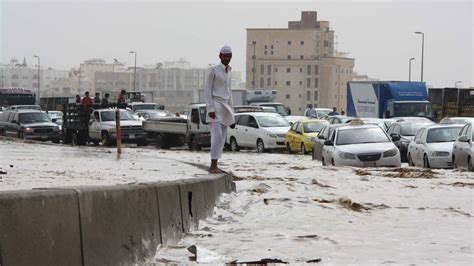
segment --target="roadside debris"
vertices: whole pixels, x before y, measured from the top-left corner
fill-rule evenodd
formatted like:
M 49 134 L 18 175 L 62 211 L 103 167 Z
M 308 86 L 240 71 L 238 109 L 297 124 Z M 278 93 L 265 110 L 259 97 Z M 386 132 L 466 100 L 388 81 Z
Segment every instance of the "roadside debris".
M 342 197 L 340 198 L 331 200 L 321 199 L 314 199 L 312 200 L 321 203 L 334 203 L 340 205 L 340 206 L 350 210 L 358 212 L 367 211 L 372 209 L 368 207 L 356 202 L 353 202 L 350 198 L 346 197 Z
M 312 180 L 312 184 L 325 188 L 333 188 L 333 189 L 336 187 L 332 187 L 332 186 L 320 183 L 318 180 L 314 179 Z
M 199 263 L 222 263 L 231 264 L 236 262 L 236 260 L 233 260 L 217 253 L 206 249 L 200 246 L 194 245 L 190 245 L 187 249 L 190 253 L 194 255 L 195 256 L 190 256 L 190 261 L 195 261 Z
M 425 179 L 437 178 L 436 174 L 439 173 L 431 169 L 413 168 L 390 168 L 382 169 L 378 168 L 372 169 L 362 169 L 358 168 L 353 170 L 357 175 L 362 176 L 366 176 L 371 175 L 387 177 L 394 178 L 427 178 Z

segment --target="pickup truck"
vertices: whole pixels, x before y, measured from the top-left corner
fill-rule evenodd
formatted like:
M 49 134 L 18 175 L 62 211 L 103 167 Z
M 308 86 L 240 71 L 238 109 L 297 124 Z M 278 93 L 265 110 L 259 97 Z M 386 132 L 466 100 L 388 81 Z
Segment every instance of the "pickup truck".
M 158 149 L 159 148 L 168 149 L 172 147 L 180 147 L 187 143 L 189 148 L 193 150 L 199 150 L 203 147 L 210 147 L 210 133 L 206 119 L 207 113 L 205 104 L 200 103 L 198 104 L 191 104 L 189 107 L 189 115 L 187 119 L 179 117 L 170 117 L 150 119 L 143 122 L 143 126 L 148 138 L 154 140 Z
M 86 108 L 82 105 L 74 104 L 64 104 L 63 117 L 63 143 L 77 145 L 85 145 L 88 141 L 98 145 L 101 142 L 103 146 L 109 146 L 114 144 L 117 136 L 116 132 L 115 117 L 116 109 L 108 108 L 104 109 L 100 109 L 98 105 L 93 105 Z M 141 121 L 134 119 L 131 112 L 120 108 L 120 120 L 121 138 L 123 143 L 135 143 L 139 146 L 147 146 L 146 135 L 143 129 Z

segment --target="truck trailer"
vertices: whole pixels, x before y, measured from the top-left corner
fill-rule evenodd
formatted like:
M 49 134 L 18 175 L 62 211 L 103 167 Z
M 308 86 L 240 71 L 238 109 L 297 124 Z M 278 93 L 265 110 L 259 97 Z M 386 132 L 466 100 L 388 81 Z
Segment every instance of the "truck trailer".
M 433 105 L 433 109 L 436 115 L 436 121 L 438 121 L 445 117 L 454 117 L 458 116 L 463 117 L 474 117 L 474 88 L 472 87 L 470 88 L 429 88 L 428 92 L 430 101 Z
M 424 117 L 434 121 L 434 115 L 431 104 L 428 100 L 428 95 L 425 83 L 421 82 L 393 81 L 364 81 L 360 82 L 347 82 L 347 115 L 357 117 L 389 118 L 400 117 Z

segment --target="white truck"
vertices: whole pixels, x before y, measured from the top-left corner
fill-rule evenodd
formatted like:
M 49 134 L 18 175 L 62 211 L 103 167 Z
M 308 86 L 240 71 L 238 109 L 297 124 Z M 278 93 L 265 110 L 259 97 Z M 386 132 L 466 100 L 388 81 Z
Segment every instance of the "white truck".
M 179 117 L 150 119 L 143 122 L 144 129 L 147 134 L 147 138 L 155 141 L 157 148 L 168 149 L 172 147 L 180 147 L 187 143 L 189 149 L 195 150 L 199 150 L 203 147 L 210 147 L 210 133 L 206 119 L 207 113 L 205 104 L 201 103 L 197 104 L 191 104 L 189 107 L 189 115 L 187 119 Z
M 116 109 L 106 108 L 108 109 L 101 109 L 97 106 L 91 106 L 84 110 L 84 106 L 73 104 L 65 104 L 63 111 L 63 124 L 62 129 L 63 143 L 77 145 L 85 145 L 88 141 L 98 145 L 101 142 L 104 146 L 109 146 L 114 144 L 116 140 L 116 128 L 115 117 Z M 120 109 L 120 120 L 121 138 L 123 143 L 135 143 L 139 146 L 147 146 L 146 134 L 143 129 L 142 122 L 135 119 L 130 111 Z M 94 109 L 96 107 L 99 109 Z

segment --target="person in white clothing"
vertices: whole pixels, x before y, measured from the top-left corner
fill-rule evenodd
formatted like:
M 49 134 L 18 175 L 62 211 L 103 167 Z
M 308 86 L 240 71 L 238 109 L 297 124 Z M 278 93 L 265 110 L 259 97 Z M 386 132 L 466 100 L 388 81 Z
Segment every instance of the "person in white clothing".
M 216 165 L 221 157 L 224 146 L 228 126 L 235 126 L 233 107 L 233 103 L 231 87 L 231 68 L 229 64 L 232 57 L 232 51 L 230 47 L 226 45 L 221 48 L 219 56 L 221 62 L 217 65 L 210 67 L 207 74 L 207 77 L 204 89 L 207 113 L 208 114 L 207 121 L 210 125 L 211 141 L 211 164 L 208 170 L 211 173 L 226 173 Z

